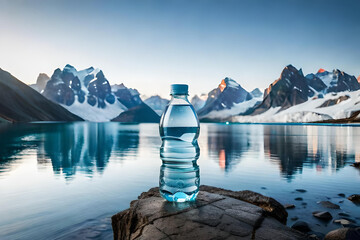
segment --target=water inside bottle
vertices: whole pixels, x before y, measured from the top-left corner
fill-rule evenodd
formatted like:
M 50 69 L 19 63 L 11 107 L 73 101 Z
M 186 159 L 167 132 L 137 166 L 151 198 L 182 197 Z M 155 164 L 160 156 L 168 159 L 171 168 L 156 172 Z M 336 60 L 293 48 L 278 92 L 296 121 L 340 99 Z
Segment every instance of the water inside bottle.
M 195 111 L 192 105 L 187 104 L 177 105 L 170 105 L 165 109 L 165 113 L 162 120 L 163 126 L 160 126 L 160 134 L 163 140 L 166 139 L 178 139 L 184 141 L 192 141 L 198 138 L 199 131 L 198 122 Z
M 172 140 L 165 140 L 160 150 L 160 155 L 163 162 L 160 171 L 160 176 L 159 180 L 160 190 L 162 197 L 171 202 L 177 202 L 194 201 L 198 193 L 200 182 L 199 167 L 196 162 L 199 156 L 199 148 L 197 142 L 184 144 L 184 141 Z
M 171 93 L 175 93 L 171 101 L 165 110 L 161 118 L 159 131 L 163 142 L 160 151 L 160 157 L 162 160 L 162 165 L 160 169 L 160 174 L 159 183 L 161 196 L 168 201 L 173 202 L 179 202 L 194 201 L 199 191 L 200 178 L 199 171 L 199 167 L 196 160 L 199 158 L 200 150 L 197 141 L 199 133 L 199 122 L 195 111 L 193 107 L 188 101 L 186 92 L 179 93 L 179 89 L 176 85 Z

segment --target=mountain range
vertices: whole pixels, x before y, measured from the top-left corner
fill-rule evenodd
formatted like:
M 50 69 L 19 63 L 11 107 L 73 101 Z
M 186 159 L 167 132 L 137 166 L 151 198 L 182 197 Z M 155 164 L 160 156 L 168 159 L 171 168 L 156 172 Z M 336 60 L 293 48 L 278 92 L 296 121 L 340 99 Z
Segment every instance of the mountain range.
M 80 121 L 84 119 L 70 112 L 58 104 L 54 103 L 30 87 L 14 77 L 10 73 L 5 71 L 0 68 L 0 122 L 21 122 L 44 121 Z
M 228 77 L 221 80 L 218 86 L 207 94 L 195 95 L 191 101 L 201 121 L 222 122 L 228 121 L 239 122 L 299 122 L 330 121 L 336 119 L 358 119 L 357 115 L 360 110 L 360 76 L 357 78 L 337 69 L 329 71 L 320 68 L 318 72 L 304 75 L 302 69 L 298 69 L 291 65 L 287 65 L 282 71 L 278 79 L 273 82 L 262 92 L 257 88 L 251 91 L 247 91 L 236 81 Z M 50 78 L 44 73 L 39 74 L 36 83 L 28 86 L 3 70 L 0 71 L 0 122 L 7 121 L 13 122 L 42 121 L 76 121 L 83 120 L 100 122 L 104 121 L 135 122 L 159 122 L 160 117 L 169 101 L 157 95 L 142 99 L 140 93 L 135 89 L 129 88 L 122 84 L 111 85 L 102 70 L 91 67 L 79 71 L 74 67 L 68 64 L 62 69 L 55 69 Z

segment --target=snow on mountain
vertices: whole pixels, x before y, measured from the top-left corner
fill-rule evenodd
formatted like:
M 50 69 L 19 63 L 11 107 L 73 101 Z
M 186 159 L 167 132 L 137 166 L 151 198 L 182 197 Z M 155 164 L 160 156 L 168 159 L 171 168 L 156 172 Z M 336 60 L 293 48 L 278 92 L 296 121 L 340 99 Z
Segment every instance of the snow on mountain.
M 263 96 L 263 92 L 260 92 L 262 91 L 258 88 L 255 88 L 255 89 L 250 92 L 250 93 L 254 98 L 258 98 Z
M 252 114 L 260 114 L 266 111 L 271 108 L 278 107 L 281 111 L 293 106 L 307 101 L 309 98 L 314 96 L 316 91 L 307 83 L 308 81 L 304 76 L 301 69 L 297 70 L 294 66 L 288 64 L 283 70 L 279 78 L 272 83 L 264 92 L 264 97 L 262 103 L 255 108 Z
M 205 104 L 207 99 L 207 94 L 201 94 L 200 96 L 196 95 L 192 97 L 191 102 L 191 103 L 193 106 L 195 110 L 196 111 L 200 110 Z
M 198 115 L 200 119 L 208 118 L 209 114 L 214 111 L 220 111 L 226 109 L 232 109 L 235 105 L 253 99 L 252 95 L 243 88 L 235 80 L 228 78 L 224 78 L 218 86 L 218 87 L 209 92 L 205 105 L 198 111 Z
M 353 112 L 360 110 L 360 90 L 356 91 L 347 91 L 336 93 L 327 93 L 321 98 L 314 97 L 305 102 L 296 105 L 279 112 L 281 106 L 273 107 L 262 113 L 257 115 L 239 116 L 235 116 L 230 120 L 237 122 L 311 122 L 332 119 L 337 119 L 350 117 Z
M 118 85 L 112 85 L 112 89 L 113 93 L 117 98 L 125 107 L 129 109 L 136 106 L 141 104 L 143 102 L 140 97 L 140 94 L 136 89 L 128 88 L 122 83 Z
M 114 118 L 127 108 L 119 101 L 117 101 L 115 96 L 111 90 L 111 86 L 101 70 L 92 67 L 79 71 L 77 71 L 72 65 L 66 65 L 63 70 L 59 69 L 56 69 L 48 82 L 42 94 L 49 99 L 60 104 L 71 112 L 88 121 L 108 121 Z
M 169 102 L 169 100 L 162 98 L 158 95 L 154 95 L 156 96 L 152 96 L 144 100 L 145 103 L 151 108 L 160 116 L 162 115 L 162 114 Z
M 259 98 L 253 98 L 247 101 L 236 103 L 229 109 L 225 109 L 217 111 L 212 111 L 201 118 L 204 119 L 213 120 L 217 120 L 221 121 L 226 120 L 230 117 L 238 115 L 243 114 L 247 111 L 252 108 L 258 104 L 262 102 L 262 97 L 257 97 Z
M 360 84 L 358 80 L 353 76 L 349 75 L 346 73 L 337 69 L 335 69 L 331 72 L 329 72 L 323 69 L 321 69 L 315 74 L 309 74 L 305 77 L 308 79 L 316 80 L 320 79 L 323 83 L 324 87 L 315 90 L 319 91 L 323 91 L 324 93 L 333 92 L 351 91 L 355 91 L 360 89 Z

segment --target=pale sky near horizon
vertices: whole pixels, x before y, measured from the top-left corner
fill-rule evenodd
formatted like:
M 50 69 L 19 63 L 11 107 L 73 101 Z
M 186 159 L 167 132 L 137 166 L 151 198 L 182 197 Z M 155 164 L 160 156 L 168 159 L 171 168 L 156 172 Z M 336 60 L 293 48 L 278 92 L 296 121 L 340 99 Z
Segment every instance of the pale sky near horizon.
M 206 93 L 216 87 L 224 77 L 231 77 L 249 91 L 257 87 L 264 89 L 278 77 L 285 66 L 291 64 L 298 68 L 303 68 L 304 74 L 315 72 L 320 68 L 330 70 L 337 68 L 357 77 L 360 73 L 360 1 L 308 0 L 241 0 L 195 0 L 191 1 L 163 0 L 102 1 L 98 0 L 47 0 L 0 0 L 0 67 L 26 83 L 34 83 L 39 73 L 43 72 L 51 76 L 55 69 L 70 64 L 80 70 L 91 66 L 102 69 L 107 79 L 113 84 L 124 83 L 127 87 L 136 88 L 141 94 L 150 95 L 159 94 L 163 97 L 169 95 L 169 85 L 173 83 L 186 83 L 190 85 L 190 94 Z

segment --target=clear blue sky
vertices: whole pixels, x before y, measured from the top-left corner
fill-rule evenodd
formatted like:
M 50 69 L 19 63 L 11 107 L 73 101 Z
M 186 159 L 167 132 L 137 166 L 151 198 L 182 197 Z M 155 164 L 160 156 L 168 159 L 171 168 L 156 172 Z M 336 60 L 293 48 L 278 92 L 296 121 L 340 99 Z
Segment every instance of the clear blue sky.
M 142 94 L 151 95 L 157 93 L 167 97 L 170 83 L 189 83 L 191 94 L 207 92 L 217 86 L 222 78 L 227 76 L 233 78 L 249 91 L 256 87 L 265 88 L 280 75 L 281 70 L 288 64 L 303 68 L 304 73 L 315 72 L 320 68 L 330 70 L 338 68 L 352 75 L 360 76 L 360 1 L 302 0 L 271 1 L 267 0 L 177 0 L 110 1 L 90 0 L 82 1 L 68 0 L 0 0 L 0 67 L 8 71 L 26 83 L 35 83 L 38 73 L 43 72 L 51 75 L 55 68 L 63 67 L 68 63 L 80 69 L 92 66 L 102 69 L 111 84 L 123 82 L 126 86 L 138 89 Z

